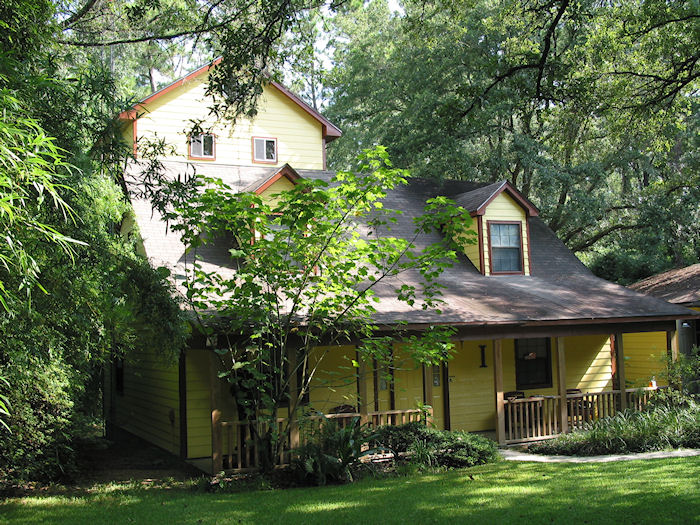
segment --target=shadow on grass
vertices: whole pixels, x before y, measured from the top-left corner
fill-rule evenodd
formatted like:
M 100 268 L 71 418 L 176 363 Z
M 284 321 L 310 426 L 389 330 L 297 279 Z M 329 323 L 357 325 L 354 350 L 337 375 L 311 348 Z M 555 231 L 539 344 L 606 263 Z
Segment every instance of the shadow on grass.
M 179 489 L 161 490 L 124 486 L 76 497 L 64 496 L 34 497 L 10 500 L 0 507 L 0 523 L 7 519 L 14 523 L 203 523 L 308 523 L 433 523 L 456 522 L 483 523 L 696 523 L 700 521 L 700 497 L 697 480 L 700 475 L 700 458 L 678 458 L 674 459 L 596 464 L 543 464 L 506 462 L 461 471 L 381 480 L 366 480 L 353 485 L 230 494 L 207 494 Z

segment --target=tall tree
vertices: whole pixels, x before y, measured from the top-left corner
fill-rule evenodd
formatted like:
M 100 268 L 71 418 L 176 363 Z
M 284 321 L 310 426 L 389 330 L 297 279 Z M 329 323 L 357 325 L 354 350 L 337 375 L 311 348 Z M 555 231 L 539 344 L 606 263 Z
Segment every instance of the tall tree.
M 374 143 L 386 143 L 395 161 L 422 176 L 466 178 L 487 181 L 508 178 L 540 207 L 544 218 L 571 248 L 592 257 L 616 236 L 644 230 L 649 238 L 656 227 L 640 202 L 649 203 L 655 190 L 692 205 L 694 171 L 684 169 L 683 182 L 678 185 L 680 163 L 669 161 L 680 152 L 676 144 L 687 139 L 686 130 L 697 125 L 691 100 L 697 85 L 697 38 L 700 22 L 693 3 L 648 1 L 617 4 L 537 0 L 532 2 L 406 2 L 403 15 L 392 14 L 382 0 L 350 7 L 348 13 L 335 18 L 336 51 L 328 116 L 344 128 L 344 140 L 331 145 L 329 160 L 332 166 L 344 166 L 354 148 Z M 698 252 L 658 243 L 662 256 L 645 258 L 636 272 L 655 272 L 664 266 L 697 260 Z M 673 216 L 672 224 L 689 220 L 687 213 Z M 639 9 L 644 15 L 630 18 L 630 9 Z M 626 249 L 643 253 L 644 243 Z

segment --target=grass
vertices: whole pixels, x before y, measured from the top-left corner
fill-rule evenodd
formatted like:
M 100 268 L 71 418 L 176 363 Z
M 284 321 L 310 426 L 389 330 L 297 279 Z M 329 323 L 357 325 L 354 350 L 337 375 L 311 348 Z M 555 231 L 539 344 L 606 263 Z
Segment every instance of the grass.
M 102 524 L 151 523 L 164 524 L 282 523 L 286 524 L 433 523 L 459 522 L 478 523 L 594 523 L 599 524 L 636 523 L 700 523 L 700 457 L 587 464 L 501 462 L 457 471 L 382 479 L 367 479 L 352 485 L 226 494 L 198 492 L 177 484 L 146 489 L 136 484 L 101 484 L 85 490 L 8 499 L 0 504 L 0 523 Z

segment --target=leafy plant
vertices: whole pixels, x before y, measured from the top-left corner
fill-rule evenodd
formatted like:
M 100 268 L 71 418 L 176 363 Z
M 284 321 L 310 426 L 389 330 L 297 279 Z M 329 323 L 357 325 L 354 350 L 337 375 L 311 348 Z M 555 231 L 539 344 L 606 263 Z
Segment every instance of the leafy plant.
M 696 448 L 700 446 L 700 405 L 693 396 L 676 393 L 659 393 L 654 397 L 644 411 L 622 411 L 609 418 L 601 419 L 588 424 L 582 429 L 531 446 L 530 450 L 536 453 L 547 454 L 580 455 L 615 454 L 659 450 L 682 447 Z
M 420 423 L 414 422 L 403 425 L 379 427 L 375 434 L 376 443 L 385 446 L 394 452 L 395 458 L 401 453 L 406 453 L 410 458 L 412 462 L 430 467 L 435 465 L 450 468 L 457 468 L 468 467 L 493 461 L 497 456 L 497 447 L 495 442 L 479 435 L 458 431 L 449 431 L 430 428 Z
M 380 448 L 369 448 L 365 445 L 374 438 L 366 424 L 361 426 L 359 417 L 354 417 L 344 425 L 339 424 L 334 418 L 327 418 L 321 414 L 320 419 L 311 420 L 315 428 L 306 443 L 295 451 L 294 466 L 302 481 L 324 486 L 329 481 L 345 483 L 353 481 L 352 467 L 358 463 L 363 456 L 376 453 Z

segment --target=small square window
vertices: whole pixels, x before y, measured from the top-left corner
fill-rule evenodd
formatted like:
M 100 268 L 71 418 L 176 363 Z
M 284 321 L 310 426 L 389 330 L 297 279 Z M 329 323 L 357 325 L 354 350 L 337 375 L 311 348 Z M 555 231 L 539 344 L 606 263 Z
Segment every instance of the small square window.
M 522 260 L 522 248 L 521 225 L 518 221 L 518 223 L 489 223 L 489 237 L 491 256 L 491 269 L 492 273 L 523 273 Z
M 253 137 L 253 160 L 257 162 L 276 163 L 277 161 L 277 140 L 273 138 L 261 138 Z
M 190 158 L 209 159 L 215 159 L 215 136 L 211 134 L 199 134 L 190 137 L 189 152 Z

